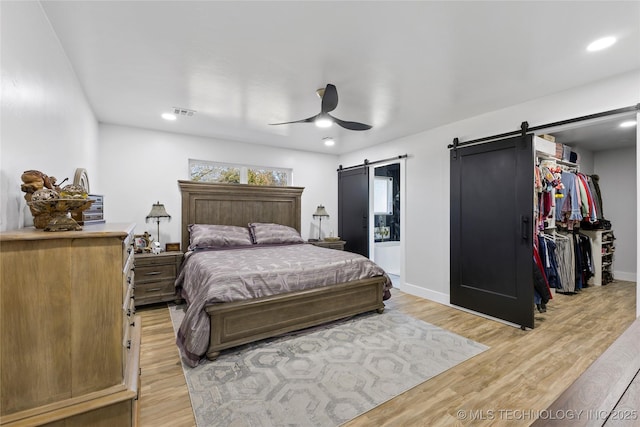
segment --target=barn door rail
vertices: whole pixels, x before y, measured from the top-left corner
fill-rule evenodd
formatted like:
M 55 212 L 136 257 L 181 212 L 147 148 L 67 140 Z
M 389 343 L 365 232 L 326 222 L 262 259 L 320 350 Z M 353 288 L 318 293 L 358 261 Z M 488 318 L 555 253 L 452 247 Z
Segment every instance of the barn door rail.
M 550 123 L 532 127 L 525 121 L 522 122 L 519 130 L 503 133 L 462 142 L 457 137 L 453 139 L 453 143 L 448 145 L 446 148 L 456 150 L 460 147 L 475 144 L 527 134 L 527 133 L 555 127 L 609 116 L 622 114 L 632 112 L 636 112 L 640 111 L 640 103 L 635 105 L 606 111 Z
M 408 158 L 408 154 L 404 154 L 402 155 L 398 155 L 398 156 L 380 160 L 372 161 L 367 160 L 369 159 L 365 159 L 363 163 L 358 165 L 353 166 L 343 167 L 343 165 L 339 165 L 338 171 L 342 171 L 347 170 L 359 168 L 364 166 L 368 166 L 376 164 L 384 163 L 392 161 L 397 159 L 401 159 Z

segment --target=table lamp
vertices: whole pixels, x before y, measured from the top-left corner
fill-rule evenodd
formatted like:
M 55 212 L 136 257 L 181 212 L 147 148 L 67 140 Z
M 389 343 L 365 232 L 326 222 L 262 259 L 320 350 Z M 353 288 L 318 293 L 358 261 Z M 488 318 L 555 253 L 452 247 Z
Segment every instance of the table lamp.
M 154 203 L 150 212 L 146 217 L 146 222 L 155 221 L 157 224 L 157 241 L 160 242 L 159 231 L 159 224 L 162 219 L 170 220 L 171 216 L 166 212 L 165 206 L 158 201 L 155 205 Z
M 320 219 L 319 220 L 319 226 L 318 241 L 322 240 L 321 228 L 321 224 L 323 217 L 324 217 L 328 218 L 329 216 L 323 205 L 319 205 L 313 215 L 314 220 L 316 218 Z

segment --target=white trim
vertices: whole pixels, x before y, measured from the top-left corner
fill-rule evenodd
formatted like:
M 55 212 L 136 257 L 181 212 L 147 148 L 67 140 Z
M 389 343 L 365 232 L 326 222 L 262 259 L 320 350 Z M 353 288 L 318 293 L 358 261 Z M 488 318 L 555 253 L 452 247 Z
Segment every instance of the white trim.
M 450 295 L 448 294 L 435 291 L 419 286 L 408 283 L 401 280 L 401 286 L 398 288 L 403 292 L 445 305 L 450 306 Z
M 613 274 L 615 280 L 621 280 L 626 281 L 637 282 L 637 277 L 636 273 L 618 271 L 614 271 Z
M 637 185 L 636 202 L 637 204 L 636 209 L 637 225 L 636 230 L 640 230 L 640 215 L 638 214 L 640 211 L 640 197 L 638 197 L 638 190 L 640 190 L 640 149 L 638 149 L 639 145 L 640 137 L 640 126 L 636 126 L 636 163 Z M 636 317 L 640 319 L 640 284 L 636 282 Z M 637 254 L 640 254 L 640 239 L 636 235 Z M 640 256 L 637 255 L 636 272 L 640 271 Z M 636 115 L 636 122 L 640 124 L 640 111 Z

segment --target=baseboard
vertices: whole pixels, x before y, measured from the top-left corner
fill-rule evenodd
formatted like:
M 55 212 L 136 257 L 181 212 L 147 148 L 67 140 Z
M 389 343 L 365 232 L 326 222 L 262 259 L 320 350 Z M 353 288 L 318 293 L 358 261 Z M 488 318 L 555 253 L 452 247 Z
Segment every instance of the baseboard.
M 613 275 L 616 280 L 621 280 L 626 281 L 637 282 L 637 274 L 635 273 L 616 271 L 614 271 Z
M 513 327 L 520 328 L 520 325 L 475 311 L 451 304 L 450 301 L 450 295 L 448 294 L 427 289 L 404 282 L 399 289 L 403 292 L 426 299 L 472 314 L 491 320 L 493 320 Z
M 446 305 L 450 305 L 450 298 L 449 294 L 447 294 L 431 290 L 405 282 L 401 284 L 400 290 L 403 292 L 426 299 L 439 303 Z

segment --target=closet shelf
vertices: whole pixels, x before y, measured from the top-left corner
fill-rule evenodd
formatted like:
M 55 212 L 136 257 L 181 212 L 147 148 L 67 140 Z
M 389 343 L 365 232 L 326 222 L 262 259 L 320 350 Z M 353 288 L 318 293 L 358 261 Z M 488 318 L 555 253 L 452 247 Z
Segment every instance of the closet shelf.
M 578 168 L 580 166 L 576 163 L 575 163 L 563 160 L 544 152 L 538 151 L 536 151 L 536 155 L 539 159 L 550 160 L 554 161 L 558 164 L 563 165 L 570 167 Z

